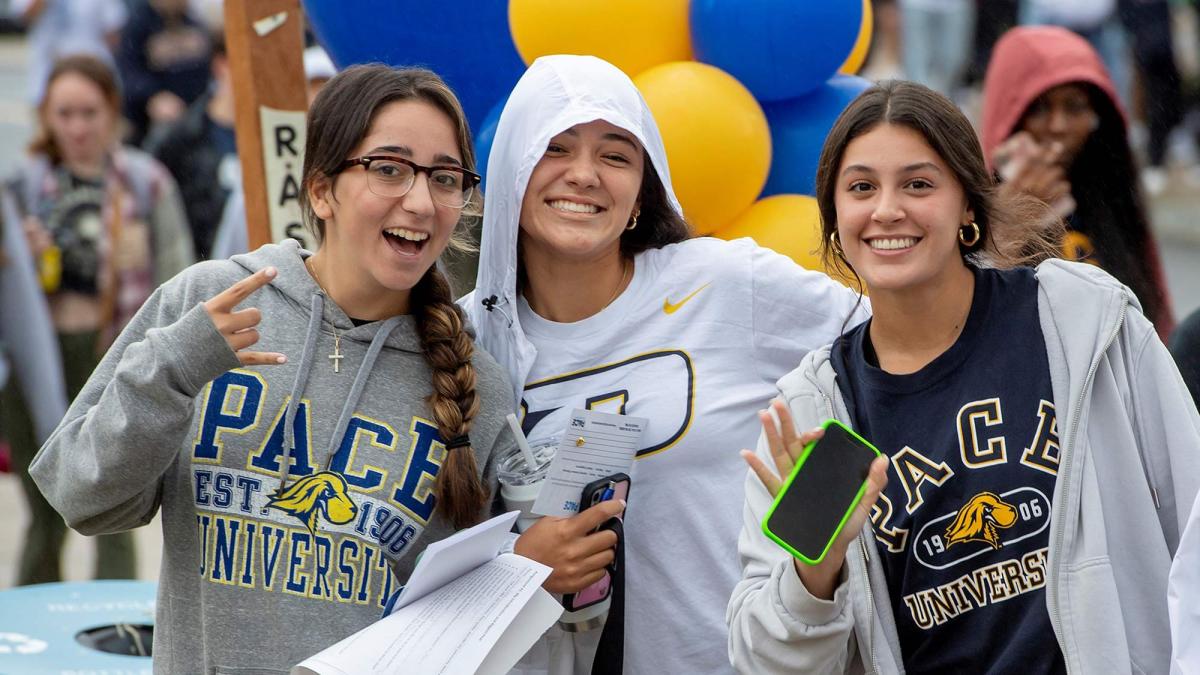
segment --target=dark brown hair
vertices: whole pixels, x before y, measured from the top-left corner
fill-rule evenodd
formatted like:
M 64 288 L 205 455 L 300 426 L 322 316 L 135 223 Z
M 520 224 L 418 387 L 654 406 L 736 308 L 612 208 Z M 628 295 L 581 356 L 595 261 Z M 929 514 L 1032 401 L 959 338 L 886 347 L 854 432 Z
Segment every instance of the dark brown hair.
M 1069 168 L 1068 177 L 1076 207 L 1072 227 L 1090 238 L 1101 266 L 1133 291 L 1141 303 L 1144 313 L 1160 328 L 1171 323 L 1169 304 L 1162 288 L 1156 281 L 1159 263 L 1152 244 L 1150 224 L 1139 187 L 1140 180 L 1128 141 L 1124 119 L 1107 94 L 1091 83 L 1078 83 L 1086 92 L 1099 123 L 1096 129 L 1090 134 Z M 1027 110 L 1018 124 L 1018 128 L 1024 127 Z
M 922 85 L 906 81 L 884 81 L 864 91 L 839 116 L 827 137 L 819 161 L 816 178 L 816 192 L 822 227 L 822 257 L 827 267 L 857 276 L 830 238 L 837 230 L 835 199 L 838 172 L 848 143 L 883 124 L 902 126 L 919 133 L 946 164 L 962 187 L 981 233 L 978 241 L 969 247 L 959 245 L 963 257 L 981 265 L 1003 268 L 1036 263 L 1057 255 L 1063 224 L 1044 204 L 1030 197 L 1000 198 L 992 175 L 987 171 L 978 137 L 964 114 L 946 97 Z
M 691 229 L 685 220 L 670 204 L 665 188 L 656 171 L 648 153 L 644 155 L 644 165 L 643 178 L 638 200 L 639 204 L 638 226 L 622 233 L 620 244 L 621 253 L 628 258 L 646 250 L 660 248 L 666 245 L 683 241 L 691 237 Z
M 367 134 L 378 111 L 391 102 L 410 100 L 425 101 L 442 111 L 454 124 L 464 168 L 475 170 L 473 146 L 466 118 L 455 95 L 435 73 L 422 69 L 398 69 L 379 64 L 353 66 L 333 77 L 314 99 L 308 115 L 301 202 L 306 223 L 323 241 L 326 225 L 313 211 L 308 192 L 320 181 L 336 181 L 342 163 Z M 479 407 L 475 373 L 472 363 L 474 344 L 464 329 L 465 322 L 460 308 L 453 302 L 450 285 L 434 264 L 412 290 L 410 301 L 427 362 L 432 372 L 433 392 L 428 399 L 444 444 L 467 435 Z M 472 446 L 449 448 L 437 478 L 435 492 L 439 509 L 457 529 L 477 523 L 488 499 Z
M 74 73 L 86 78 L 100 89 L 105 102 L 113 116 L 114 124 L 121 120 L 122 102 L 122 94 L 115 75 L 111 67 L 95 56 L 80 54 L 63 57 L 56 61 L 46 81 L 44 92 L 38 107 L 38 126 L 33 139 L 28 146 L 29 153 L 46 155 L 53 165 L 62 161 L 61 150 L 58 146 L 46 122 L 46 116 L 50 90 L 54 82 L 63 75 Z

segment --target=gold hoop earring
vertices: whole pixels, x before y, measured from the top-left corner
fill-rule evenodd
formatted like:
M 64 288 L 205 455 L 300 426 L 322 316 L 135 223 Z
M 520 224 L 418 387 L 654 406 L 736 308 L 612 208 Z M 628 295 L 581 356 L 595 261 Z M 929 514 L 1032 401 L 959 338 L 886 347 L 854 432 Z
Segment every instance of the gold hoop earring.
M 961 244 L 969 249 L 974 246 L 981 240 L 981 231 L 976 222 L 972 221 L 961 226 L 959 230 L 958 236 Z M 968 241 L 968 230 L 970 238 Z
M 630 223 L 625 227 L 625 230 L 632 230 L 636 228 L 639 215 L 640 215 L 640 208 L 636 209 L 632 216 Z
M 844 258 L 844 252 L 842 249 L 838 236 L 838 232 L 835 230 L 830 233 L 829 238 L 831 248 L 837 256 Z

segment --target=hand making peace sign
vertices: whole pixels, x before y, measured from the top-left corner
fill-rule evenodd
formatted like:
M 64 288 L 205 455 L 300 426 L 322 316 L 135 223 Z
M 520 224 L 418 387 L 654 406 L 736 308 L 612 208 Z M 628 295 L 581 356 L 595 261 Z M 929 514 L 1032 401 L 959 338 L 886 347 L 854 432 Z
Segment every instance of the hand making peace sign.
M 204 303 L 204 308 L 215 326 L 235 353 L 242 365 L 265 365 L 286 363 L 287 358 L 282 353 L 243 351 L 258 342 L 260 336 L 256 327 L 262 319 L 261 311 L 254 307 L 233 311 L 236 306 L 256 291 L 269 283 L 278 274 L 275 267 L 267 267 L 239 281 Z

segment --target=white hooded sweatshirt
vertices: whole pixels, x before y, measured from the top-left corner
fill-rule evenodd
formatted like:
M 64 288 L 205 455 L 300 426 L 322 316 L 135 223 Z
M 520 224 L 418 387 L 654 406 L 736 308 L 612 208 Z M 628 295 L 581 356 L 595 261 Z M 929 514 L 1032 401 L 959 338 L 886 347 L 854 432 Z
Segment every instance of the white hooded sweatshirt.
M 865 307 L 850 290 L 746 239 L 730 242 L 703 237 L 637 254 L 630 285 L 601 312 L 576 323 L 554 323 L 535 314 L 519 295 L 517 284 L 518 219 L 528 179 L 553 136 L 578 124 L 602 119 L 633 134 L 648 154 L 672 206 L 682 212 L 672 190 L 664 146 L 652 114 L 630 79 L 612 65 L 591 56 L 553 56 L 537 59 L 515 87 L 501 116 L 488 164 L 481 257 L 476 290 L 462 300 L 482 344 L 510 374 L 526 433 L 534 442 L 562 432 L 572 408 L 592 408 L 650 419 L 634 469 L 625 520 L 626 621 L 624 673 L 730 672 L 724 608 L 741 573 L 737 553 L 745 468 L 737 450 L 753 446 L 760 430 L 756 415 L 775 394 L 775 381 L 798 364 L 803 356 L 865 318 Z M 549 650 L 551 672 L 586 671 L 600 631 L 551 635 L 536 649 Z

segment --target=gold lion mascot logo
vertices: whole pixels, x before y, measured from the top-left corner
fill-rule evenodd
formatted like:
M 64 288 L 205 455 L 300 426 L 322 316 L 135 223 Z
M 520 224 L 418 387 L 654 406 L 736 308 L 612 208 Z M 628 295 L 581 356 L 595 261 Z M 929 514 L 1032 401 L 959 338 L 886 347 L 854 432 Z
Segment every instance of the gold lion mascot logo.
M 276 492 L 270 499 L 267 507 L 279 509 L 295 517 L 305 524 L 311 534 L 315 534 L 320 515 L 324 515 L 325 519 L 334 524 L 344 524 L 353 520 L 358 509 L 347 493 L 347 483 L 342 475 L 328 471 L 323 471 L 303 478 L 284 489 Z
M 1007 529 L 1015 523 L 1018 511 L 1011 505 L 1002 501 L 997 495 L 985 491 L 975 496 L 961 508 L 951 525 L 945 531 L 948 547 L 954 544 L 975 541 L 985 542 L 995 549 L 1001 548 L 999 529 Z

